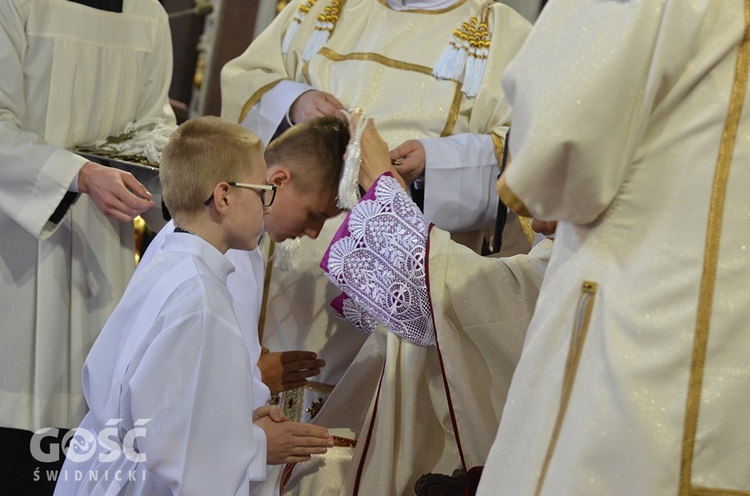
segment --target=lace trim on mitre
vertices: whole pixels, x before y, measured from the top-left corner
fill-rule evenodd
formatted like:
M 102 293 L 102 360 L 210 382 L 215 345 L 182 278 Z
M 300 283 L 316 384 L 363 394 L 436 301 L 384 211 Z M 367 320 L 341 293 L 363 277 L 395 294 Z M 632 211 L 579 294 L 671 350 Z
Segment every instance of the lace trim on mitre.
M 354 302 L 344 302 L 344 314 L 349 322 L 364 324 L 365 330 L 371 332 L 373 320 L 380 323 L 390 331 L 410 341 L 423 346 L 429 346 L 435 343 L 426 278 L 426 255 L 429 226 L 415 205 L 402 190 L 398 182 L 392 176 L 382 176 L 376 185 L 375 198 L 361 201 L 350 213 L 348 228 L 349 235 L 335 242 L 330 249 L 328 263 L 328 277 L 347 294 Z
M 489 1 L 483 5 L 478 16 L 473 16 L 454 31 L 453 36 L 434 68 L 432 74 L 439 79 L 458 81 L 462 82 L 462 92 L 468 97 L 474 98 L 480 89 L 487 63 L 491 40 L 491 33 L 489 29 L 489 17 L 493 2 Z

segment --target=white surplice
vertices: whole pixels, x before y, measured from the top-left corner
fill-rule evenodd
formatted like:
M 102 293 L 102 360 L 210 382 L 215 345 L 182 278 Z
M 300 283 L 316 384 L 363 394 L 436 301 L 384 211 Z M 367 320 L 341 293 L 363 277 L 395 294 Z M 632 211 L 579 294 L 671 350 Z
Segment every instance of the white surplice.
M 266 405 L 270 398 L 269 388 L 263 383 L 260 370 L 257 365 L 261 353 L 261 349 L 258 337 L 258 326 L 263 290 L 263 258 L 258 249 L 250 251 L 230 249 L 224 254 L 236 269 L 227 278 L 227 287 L 232 298 L 235 313 L 237 317 L 252 367 L 253 387 L 253 403 L 256 408 Z M 174 221 L 170 220 L 156 235 L 141 258 L 135 273 L 136 276 L 147 267 L 158 253 L 162 251 L 167 236 L 174 231 Z
M 122 13 L 107 12 L 64 0 L 1 0 L 0 7 L 0 181 L 0 308 L 3 314 L 0 336 L 0 426 L 31 430 L 43 427 L 74 427 L 86 411 L 80 383 L 81 368 L 87 352 L 121 296 L 134 269 L 134 234 L 132 224 L 114 222 L 104 217 L 86 195 L 81 195 L 56 226 L 47 222 L 86 160 L 63 149 L 119 134 L 131 121 L 158 116 L 174 123 L 167 96 L 171 78 L 172 56 L 167 16 L 156 0 L 124 0 Z M 158 183 L 145 185 L 157 194 Z
M 266 471 L 266 441 L 264 431 L 252 423 L 253 401 L 252 368 L 226 284 L 226 278 L 235 269 L 226 257 L 199 236 L 183 233 L 172 233 L 167 235 L 162 249 L 145 269 L 133 278 L 118 306 L 94 345 L 84 367 L 84 391 L 90 409 L 71 444 L 65 464 L 58 477 L 56 495 L 123 494 L 135 495 L 200 494 L 247 495 L 255 481 L 264 480 Z M 86 432 L 98 437 L 89 444 Z
M 750 58 L 750 0 L 647 1 L 552 0 L 540 17 L 528 41 L 502 81 L 515 115 L 511 145 L 513 161 L 500 191 L 517 208 L 545 219 L 559 220 L 555 247 L 479 492 L 484 495 L 745 495 L 750 494 L 750 343 L 750 220 L 747 197 L 750 181 L 750 99 L 747 95 Z

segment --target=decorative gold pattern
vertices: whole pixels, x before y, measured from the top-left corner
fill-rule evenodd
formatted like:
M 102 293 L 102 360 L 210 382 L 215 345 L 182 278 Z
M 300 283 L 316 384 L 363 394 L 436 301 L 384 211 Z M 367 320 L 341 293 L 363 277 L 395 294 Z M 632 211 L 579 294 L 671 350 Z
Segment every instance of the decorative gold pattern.
M 344 447 L 355 448 L 358 442 L 354 439 L 338 436 L 332 436 L 334 443 L 334 447 Z
M 317 17 L 317 21 L 314 29 L 307 43 L 301 58 L 305 61 L 309 61 L 323 48 L 333 34 L 339 19 L 340 12 L 343 10 L 346 0 L 332 0 L 331 4 L 324 7 L 323 11 Z
M 265 267 L 263 291 L 260 312 L 258 326 L 258 331 L 259 343 L 263 344 L 263 340 L 267 309 L 270 288 L 270 284 L 273 268 L 273 257 L 275 250 L 275 243 L 271 240 L 269 244 L 269 249 L 266 261 Z
M 285 391 L 280 394 L 280 403 L 278 403 L 281 410 L 293 421 L 301 421 L 303 417 L 303 412 L 308 413 L 312 419 L 317 413 L 333 390 L 335 385 L 316 382 L 308 380 L 307 384 L 302 387 Z M 324 395 L 325 397 L 318 396 L 318 400 L 313 402 L 310 408 L 304 409 L 305 391 L 307 390 L 320 395 Z M 314 406 L 319 403 L 317 408 Z
M 453 135 L 453 131 L 458 118 L 460 106 L 463 96 L 461 83 L 457 81 L 453 100 L 446 124 L 441 134 L 442 137 Z
M 369 61 L 400 70 L 415 72 L 426 75 L 432 75 L 432 68 L 425 66 L 405 62 L 386 57 L 380 54 L 371 52 L 354 52 L 346 54 L 340 54 L 327 47 L 324 47 L 317 53 L 333 62 L 340 62 L 348 60 Z M 455 92 L 447 120 L 441 135 L 443 137 L 452 135 L 455 124 L 458 118 L 460 106 L 462 99 L 461 84 L 459 81 L 449 80 L 456 84 Z M 307 63 L 302 67 L 302 73 L 308 85 L 310 84 L 309 67 Z
M 291 22 L 288 26 L 283 38 L 281 46 L 282 53 L 286 55 L 289 51 L 299 28 L 316 3 L 316 0 L 307 0 L 299 5 Z
M 306 408 L 305 411 L 309 414 L 311 419 L 314 419 L 317 414 L 320 410 L 325 402 L 325 398 L 319 397 L 318 396 L 318 400 L 312 402 L 310 407 Z
M 521 217 L 533 217 L 523 202 L 515 194 L 509 187 L 506 182 L 506 173 L 503 173 L 497 183 L 497 191 L 500 197 L 507 206 Z
M 305 62 L 304 63 L 301 70 L 302 75 L 305 79 L 305 83 L 309 85 L 309 86 L 313 86 L 312 85 L 309 73 L 309 61 Z
M 692 472 L 705 364 L 718 262 L 722 224 L 728 179 L 742 109 L 748 82 L 748 72 L 750 68 L 750 0 L 745 0 L 745 31 L 742 43 L 739 47 L 729 109 L 724 128 L 714 178 L 709 214 L 703 270 L 699 299 L 688 393 L 686 404 L 679 486 L 679 496 L 733 494 L 749 494 L 747 493 L 733 493 L 727 490 L 701 488 L 702 493 L 692 486 Z
M 476 16 L 472 16 L 468 22 L 463 22 L 461 26 L 454 31 L 453 35 L 455 41 L 450 42 L 453 47 L 458 50 L 473 50 L 473 56 L 484 59 L 488 58 L 486 54 L 479 53 L 475 52 L 480 49 L 489 49 L 490 45 L 490 34 L 488 27 L 487 18 L 488 14 L 484 14 L 481 22 Z
M 540 495 L 549 466 L 557 443 L 571 395 L 577 371 L 592 313 L 597 289 L 597 282 L 583 281 L 582 290 L 577 307 L 576 320 L 571 335 L 568 356 L 566 361 L 561 394 L 561 402 L 553 432 L 535 492 L 536 496 Z
M 319 14 L 317 19 L 320 24 L 316 28 L 316 29 L 329 32 L 329 36 L 332 34 L 338 21 L 341 8 L 345 2 L 345 0 L 340 1 L 338 0 L 333 0 L 331 5 L 325 7 L 323 13 Z
M 690 495 L 693 496 L 750 496 L 750 491 L 732 490 L 700 487 L 694 486 L 691 490 Z
M 283 78 L 272 82 L 265 85 L 255 92 L 246 102 L 243 106 L 242 110 L 238 119 L 238 123 L 242 122 L 251 108 L 256 104 L 265 93 L 269 91 L 273 88 L 280 82 L 285 79 Z
M 293 22 L 300 24 L 304 18 L 310 11 L 314 6 L 317 0 L 307 0 L 307 1 L 299 5 L 298 10 L 299 15 L 294 17 Z
M 302 407 L 304 392 L 302 388 L 297 388 L 284 391 L 279 395 L 280 399 L 279 407 L 286 416 L 293 421 L 300 421 L 302 414 Z
M 519 216 L 519 223 L 528 241 L 530 246 L 533 246 L 535 237 L 535 234 L 532 228 L 532 219 L 529 217 Z
M 493 141 L 495 155 L 498 166 L 499 172 L 503 172 L 501 170 L 503 158 L 505 146 L 505 139 L 494 133 L 490 133 Z
M 323 47 L 317 54 L 323 56 L 334 62 L 339 62 L 347 60 L 372 61 L 392 68 L 416 72 L 428 75 L 432 74 L 432 68 L 425 66 L 405 62 L 389 58 L 377 53 L 369 52 L 354 52 L 347 54 L 340 54 L 327 47 Z

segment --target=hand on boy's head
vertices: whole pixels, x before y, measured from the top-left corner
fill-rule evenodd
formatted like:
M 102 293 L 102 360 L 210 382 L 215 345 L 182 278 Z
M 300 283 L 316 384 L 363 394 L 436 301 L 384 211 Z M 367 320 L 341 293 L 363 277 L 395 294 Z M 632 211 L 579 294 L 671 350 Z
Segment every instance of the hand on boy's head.
M 418 179 L 424 174 L 426 156 L 424 147 L 419 140 L 407 140 L 396 148 L 390 151 L 390 157 L 397 171 L 407 185 L 411 184 Z
M 131 173 L 98 164 L 91 162 L 86 162 L 80 170 L 78 180 L 79 191 L 89 195 L 98 209 L 106 216 L 121 222 L 130 222 L 137 216 L 154 206 L 150 193 Z
M 309 460 L 312 455 L 326 453 L 328 448 L 334 445 L 333 439 L 324 427 L 305 423 L 291 422 L 276 423 L 267 415 L 254 422 L 263 429 L 267 440 L 267 464 L 273 464 L 294 463 Z
M 315 353 L 307 351 L 296 350 L 296 351 L 265 353 L 261 355 L 258 363 L 261 373 L 263 382 L 268 386 L 272 394 L 304 386 L 307 382 L 306 379 L 319 374 L 321 368 L 325 365 L 325 361 L 317 358 Z
M 385 172 L 391 172 L 402 184 L 405 187 L 404 181 L 392 164 L 389 150 L 387 145 L 378 132 L 375 125 L 374 121 L 370 118 L 361 138 L 361 162 L 359 178 L 360 185 L 367 191 L 377 179 Z M 353 141 L 355 134 L 361 115 L 361 111 L 357 109 L 351 114 L 350 125 L 350 133 Z M 350 150 L 347 149 L 347 156 Z
M 309 90 L 299 96 L 290 107 L 289 116 L 292 124 L 299 124 L 323 116 L 334 116 L 341 117 L 340 112 L 344 107 L 335 96 L 329 93 L 317 90 Z

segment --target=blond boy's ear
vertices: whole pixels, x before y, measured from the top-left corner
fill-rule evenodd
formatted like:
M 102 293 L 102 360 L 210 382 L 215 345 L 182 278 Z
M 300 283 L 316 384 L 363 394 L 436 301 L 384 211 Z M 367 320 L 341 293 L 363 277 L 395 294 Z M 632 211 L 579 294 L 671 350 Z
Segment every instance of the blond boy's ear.
M 213 194 L 213 200 L 210 204 L 221 216 L 225 215 L 229 208 L 231 202 L 229 193 L 231 188 L 227 182 L 220 182 L 214 187 Z

